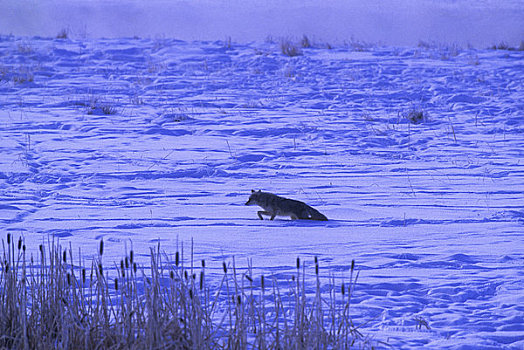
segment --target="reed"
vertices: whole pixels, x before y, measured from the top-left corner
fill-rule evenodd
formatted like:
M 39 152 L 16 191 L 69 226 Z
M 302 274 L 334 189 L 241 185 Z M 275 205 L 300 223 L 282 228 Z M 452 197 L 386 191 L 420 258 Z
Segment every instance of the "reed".
M 349 313 L 352 292 L 358 277 L 351 262 L 349 282 L 337 286 L 335 277 L 322 278 L 319 260 L 315 258 L 314 288 L 308 288 L 305 265 L 298 257 L 296 272 L 291 274 L 291 278 L 283 280 L 273 276 L 254 276 L 250 261 L 245 271 L 236 268 L 235 260 L 223 263 L 222 271 L 209 278 L 205 260 L 198 267 L 194 266 L 192 243 L 190 258 L 185 260 L 184 253 L 176 252 L 174 262 L 157 246 L 150 249 L 150 262 L 144 266 L 137 264 L 133 250 L 126 251 L 122 259 L 108 268 L 103 262 L 104 244 L 101 240 L 99 250 L 87 264 L 80 251 L 75 256 L 71 245 L 64 247 L 51 237 L 40 246 L 36 256 L 28 255 L 23 237 L 16 239 L 9 233 L 2 241 L 3 254 L 0 264 L 0 348 L 19 349 L 228 349 L 321 349 L 373 348 L 374 341 L 363 336 L 352 322 Z

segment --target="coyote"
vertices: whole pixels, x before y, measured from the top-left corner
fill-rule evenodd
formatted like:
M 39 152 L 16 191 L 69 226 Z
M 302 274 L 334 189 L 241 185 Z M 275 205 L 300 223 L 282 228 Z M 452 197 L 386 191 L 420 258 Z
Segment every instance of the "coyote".
M 270 216 L 270 220 L 272 220 L 277 216 L 289 216 L 294 220 L 299 219 L 314 220 L 327 221 L 328 218 L 315 209 L 300 201 L 281 197 L 271 193 L 253 190 L 248 200 L 244 205 L 257 205 L 263 208 L 265 210 L 257 212 L 259 218 L 263 220 L 263 215 Z

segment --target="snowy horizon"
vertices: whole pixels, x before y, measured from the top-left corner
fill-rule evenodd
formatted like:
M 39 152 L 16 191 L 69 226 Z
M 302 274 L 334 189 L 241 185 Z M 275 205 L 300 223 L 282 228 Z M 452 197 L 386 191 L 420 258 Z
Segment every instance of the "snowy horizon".
M 504 42 L 512 46 L 518 46 L 524 37 L 524 7 L 521 1 L 470 1 L 398 0 L 386 2 L 375 0 L 365 2 L 334 0 L 327 1 L 305 0 L 280 1 L 272 0 L 247 2 L 236 0 L 211 1 L 207 0 L 181 1 L 156 0 L 147 2 L 116 0 L 104 2 L 98 0 L 54 1 L 8 1 L 0 2 L 0 12 L 8 15 L 0 17 L 0 35 L 55 37 L 61 30 L 67 30 L 72 38 L 166 37 L 189 41 L 211 41 L 229 38 L 235 42 L 265 41 L 268 37 L 296 39 L 306 35 L 314 41 L 335 44 L 354 40 L 377 44 L 396 46 L 414 46 L 421 41 L 484 48 Z

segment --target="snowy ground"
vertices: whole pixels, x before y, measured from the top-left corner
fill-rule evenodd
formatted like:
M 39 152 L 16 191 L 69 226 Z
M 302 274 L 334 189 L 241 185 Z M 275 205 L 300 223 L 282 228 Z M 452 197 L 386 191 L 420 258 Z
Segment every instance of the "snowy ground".
M 356 44 L 331 49 L 318 45 L 297 57 L 282 56 L 278 43 L 239 44 L 224 42 L 187 42 L 163 39 L 61 40 L 5 36 L 0 39 L 0 221 L 3 233 L 22 234 L 33 249 L 51 233 L 88 255 L 95 253 L 100 238 L 106 242 L 105 262 L 119 261 L 125 244 L 147 261 L 148 248 L 160 240 L 163 249 L 173 254 L 178 242 L 194 240 L 196 259 L 206 259 L 209 269 L 220 271 L 222 261 L 235 257 L 237 266 L 245 266 L 250 258 L 256 273 L 290 276 L 297 256 L 311 266 L 318 255 L 324 277 L 347 278 L 350 261 L 355 258 L 360 274 L 352 310 L 355 323 L 364 324 L 363 331 L 398 348 L 522 349 L 524 345 L 524 208 L 524 52 L 464 49 L 432 45 L 414 48 L 368 47 Z M 329 217 L 329 222 L 259 221 L 254 207 L 243 206 L 251 189 L 262 189 L 307 202 Z M 423 111 L 428 118 L 415 124 L 406 117 L 411 110 Z

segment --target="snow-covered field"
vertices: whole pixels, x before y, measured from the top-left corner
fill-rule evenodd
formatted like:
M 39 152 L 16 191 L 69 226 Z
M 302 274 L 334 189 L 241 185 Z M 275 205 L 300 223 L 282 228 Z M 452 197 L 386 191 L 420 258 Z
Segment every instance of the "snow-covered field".
M 145 263 L 150 247 L 160 240 L 162 249 L 172 255 L 180 243 L 194 241 L 195 259 L 206 259 L 209 270 L 219 272 L 224 260 L 245 268 L 249 258 L 256 273 L 275 274 L 285 279 L 294 271 L 297 256 L 312 267 L 314 255 L 319 258 L 324 278 L 348 279 L 350 260 L 355 259 L 360 275 L 351 310 L 354 322 L 362 325 L 362 332 L 397 348 L 520 349 L 524 347 L 524 82 L 524 53 L 520 51 L 467 49 L 430 44 L 412 48 L 369 46 L 356 43 L 327 48 L 325 42 L 314 45 L 295 58 L 282 55 L 278 41 L 241 44 L 226 42 L 189 42 L 166 39 L 51 39 L 4 36 L 0 38 L 0 223 L 3 234 L 23 235 L 31 250 L 50 234 L 88 255 L 95 254 L 99 239 L 105 239 L 105 262 L 119 261 L 125 245 L 132 246 Z M 328 222 L 291 221 L 282 218 L 271 221 L 258 220 L 255 208 L 244 206 L 251 189 L 261 189 L 307 202 L 330 218 Z M 410 111 L 423 112 L 424 119 L 415 123 L 408 120 Z

